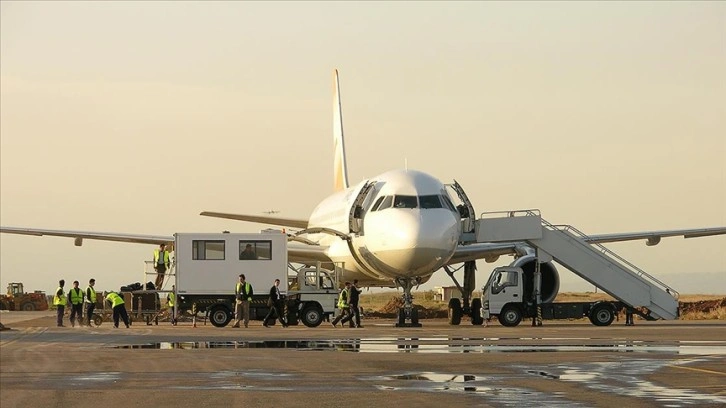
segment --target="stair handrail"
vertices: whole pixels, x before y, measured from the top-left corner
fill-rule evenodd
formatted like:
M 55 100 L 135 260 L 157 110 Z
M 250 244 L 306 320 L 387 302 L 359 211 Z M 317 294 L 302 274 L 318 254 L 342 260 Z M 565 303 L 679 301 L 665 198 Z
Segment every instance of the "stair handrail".
M 570 232 L 582 239 L 590 246 L 595 246 L 603 253 L 613 258 L 626 265 L 639 275 L 658 285 L 677 300 L 680 295 L 676 290 L 666 284 L 638 267 L 618 254 L 599 243 L 591 243 L 587 242 L 588 236 L 584 233 L 571 225 L 554 225 L 543 219 L 541 220 L 544 226 L 552 230 Z

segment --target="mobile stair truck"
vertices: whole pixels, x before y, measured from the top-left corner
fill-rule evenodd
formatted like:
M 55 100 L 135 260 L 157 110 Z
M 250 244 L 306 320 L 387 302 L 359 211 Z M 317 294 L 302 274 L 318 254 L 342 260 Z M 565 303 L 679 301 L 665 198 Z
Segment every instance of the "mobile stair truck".
M 484 320 L 496 315 L 503 326 L 517 326 L 523 318 L 550 319 L 564 319 L 588 317 L 592 324 L 599 326 L 610 326 L 619 310 L 624 310 L 649 320 L 678 318 L 678 293 L 654 277 L 599 244 L 589 244 L 587 236 L 571 226 L 556 226 L 542 219 L 538 210 L 517 210 L 502 212 L 484 213 L 476 224 L 478 242 L 523 242 L 536 252 L 522 257 L 509 266 L 495 268 L 482 290 L 481 300 L 476 302 Z M 612 296 L 616 301 L 574 302 L 554 302 L 559 286 L 557 274 L 552 264 L 553 259 L 574 273 Z
M 250 306 L 250 320 L 263 320 L 269 310 L 268 301 L 270 289 L 276 279 L 280 280 L 279 291 L 285 296 L 288 324 L 295 325 L 300 321 L 308 327 L 316 327 L 334 313 L 338 294 L 338 265 L 331 271 L 322 269 L 318 263 L 316 267 L 302 266 L 294 268 L 288 262 L 288 236 L 282 232 L 270 232 L 259 233 L 175 233 L 173 271 L 175 282 L 177 316 L 184 312 L 194 315 L 204 314 L 215 327 L 225 327 L 233 318 L 235 302 L 234 291 L 240 274 L 245 274 L 246 281 L 252 285 L 254 294 Z M 255 253 L 249 257 L 250 248 Z

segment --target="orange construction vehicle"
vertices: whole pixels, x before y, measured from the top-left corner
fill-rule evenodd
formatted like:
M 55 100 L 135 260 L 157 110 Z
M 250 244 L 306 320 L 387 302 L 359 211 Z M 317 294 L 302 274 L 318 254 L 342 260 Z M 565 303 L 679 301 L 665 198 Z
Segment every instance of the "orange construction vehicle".
M 42 291 L 36 291 L 33 293 L 25 293 L 23 287 L 22 283 L 13 282 L 8 284 L 7 293 L 6 295 L 0 295 L 0 309 L 4 310 L 21 311 L 43 311 L 49 308 L 46 294 Z

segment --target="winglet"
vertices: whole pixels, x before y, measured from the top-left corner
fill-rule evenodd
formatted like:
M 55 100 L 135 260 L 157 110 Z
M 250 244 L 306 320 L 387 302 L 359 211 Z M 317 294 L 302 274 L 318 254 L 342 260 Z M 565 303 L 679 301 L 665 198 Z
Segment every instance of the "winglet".
M 338 191 L 347 189 L 349 185 L 348 180 L 347 167 L 343 132 L 342 113 L 338 72 L 335 68 L 333 78 L 334 97 L 333 116 L 334 155 L 334 191 Z

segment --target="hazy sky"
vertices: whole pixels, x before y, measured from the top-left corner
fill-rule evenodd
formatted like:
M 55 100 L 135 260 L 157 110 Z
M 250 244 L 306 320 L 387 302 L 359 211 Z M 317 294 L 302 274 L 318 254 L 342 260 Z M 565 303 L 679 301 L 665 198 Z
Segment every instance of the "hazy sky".
M 198 216 L 204 210 L 255 214 L 274 209 L 280 216 L 306 218 L 318 202 L 332 192 L 332 68 L 340 69 L 349 176 L 352 183 L 404 165 L 429 172 L 445 182 L 460 181 L 478 212 L 538 207 L 552 223 L 571 224 L 590 234 L 726 225 L 726 2 L 549 2 L 545 3 L 327 2 L 0 2 L 0 222 L 5 226 L 171 235 L 175 232 L 255 232 L 266 226 Z M 28 289 L 54 290 L 59 278 L 84 282 L 94 276 L 101 291 L 142 279 L 143 260 L 150 258 L 153 246 L 88 241 L 78 249 L 71 239 L 0 234 L 0 270 L 3 290 L 9 281 L 23 281 Z M 726 236 L 686 240 L 674 237 L 649 248 L 643 242 L 611 244 L 613 250 L 682 292 L 726 293 Z M 566 291 L 591 287 L 561 268 Z M 445 273 L 439 271 L 425 288 L 451 284 Z M 492 265 L 480 262 L 479 285 L 484 282 Z

